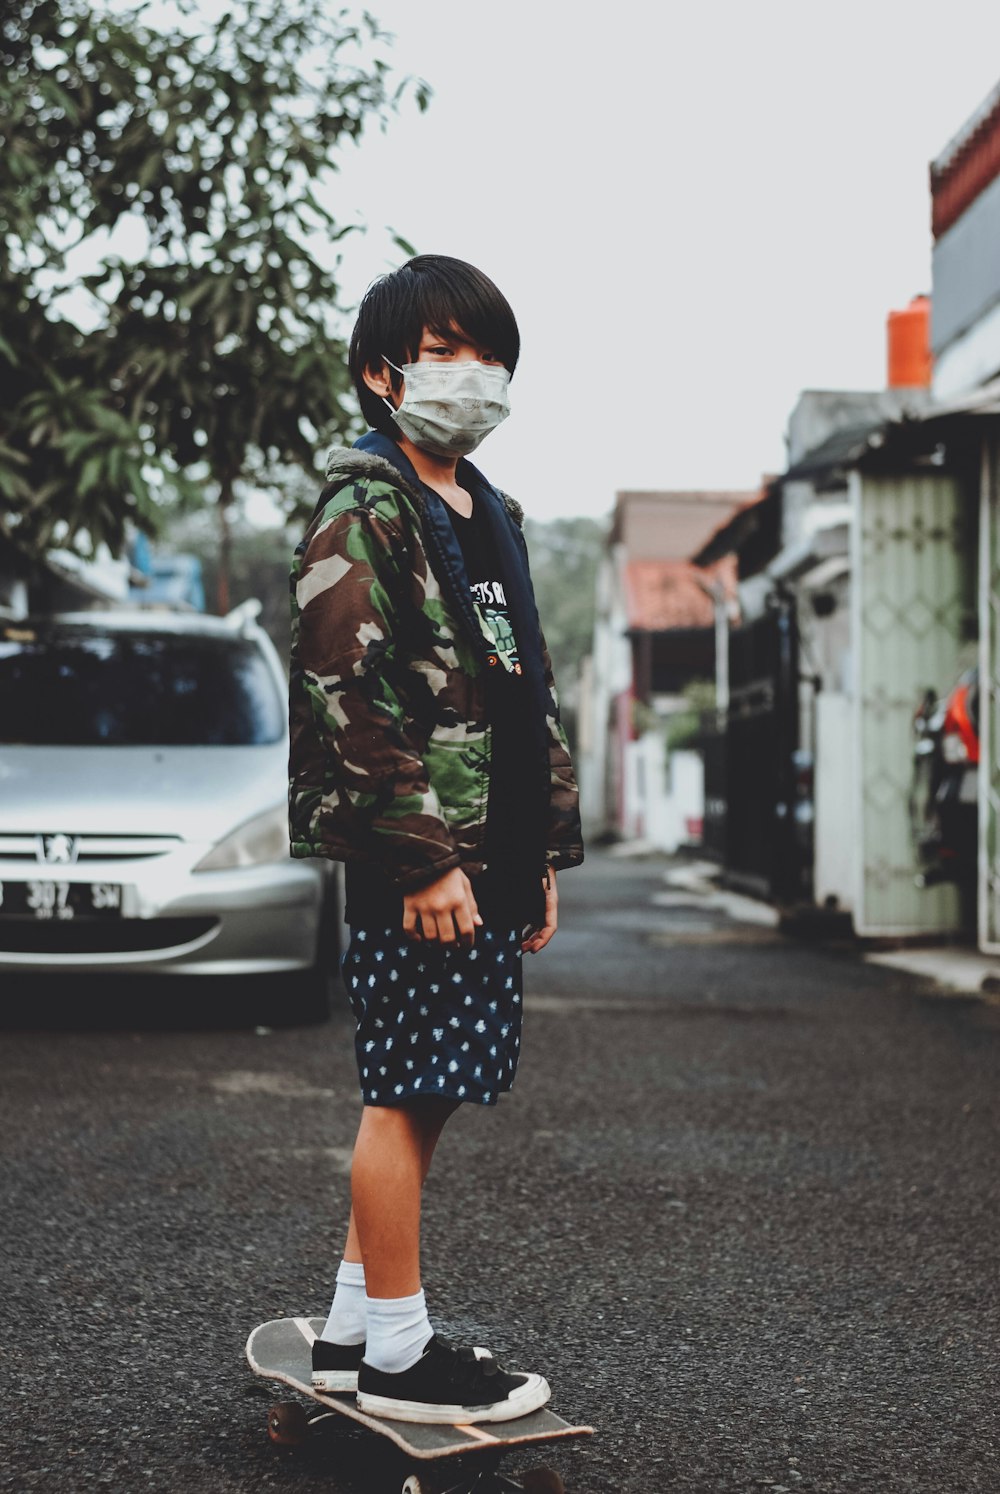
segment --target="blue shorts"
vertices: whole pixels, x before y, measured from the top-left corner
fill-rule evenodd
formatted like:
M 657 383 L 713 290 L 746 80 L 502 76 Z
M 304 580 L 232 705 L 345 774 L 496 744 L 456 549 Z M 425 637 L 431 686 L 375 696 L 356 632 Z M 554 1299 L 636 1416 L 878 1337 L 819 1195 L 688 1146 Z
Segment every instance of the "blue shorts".
M 354 927 L 340 966 L 357 1025 L 356 1054 L 364 1104 L 390 1107 L 426 1096 L 491 1105 L 513 1085 L 520 1047 L 522 1004 L 521 930 L 505 926 L 478 927 L 473 948 L 446 947 L 407 938 L 399 928 Z

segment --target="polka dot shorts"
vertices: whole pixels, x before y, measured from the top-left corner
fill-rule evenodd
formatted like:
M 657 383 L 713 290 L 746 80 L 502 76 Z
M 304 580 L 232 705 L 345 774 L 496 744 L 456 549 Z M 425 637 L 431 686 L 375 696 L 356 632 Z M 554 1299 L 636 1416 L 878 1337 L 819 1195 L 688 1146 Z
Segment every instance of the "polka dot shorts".
M 447 950 L 438 945 L 409 940 L 398 928 L 354 927 L 340 965 L 357 1024 L 356 1051 L 364 1104 L 392 1106 L 426 1095 L 490 1105 L 513 1085 L 520 1045 L 522 1002 L 522 959 L 519 930 L 500 927 L 478 928 L 474 948 Z

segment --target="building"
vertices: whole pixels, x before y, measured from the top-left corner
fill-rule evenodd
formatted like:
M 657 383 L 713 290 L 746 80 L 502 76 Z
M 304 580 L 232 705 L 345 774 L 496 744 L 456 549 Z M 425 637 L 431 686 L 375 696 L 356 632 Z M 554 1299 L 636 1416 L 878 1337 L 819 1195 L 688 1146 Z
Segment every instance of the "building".
M 768 482 L 759 501 L 725 523 L 692 558 L 709 568 L 728 555 L 738 564 L 738 597 L 742 622 L 730 640 L 729 708 L 717 742 L 709 734 L 702 745 L 708 771 L 706 840 L 734 886 L 790 907 L 808 903 L 854 912 L 855 839 L 850 830 L 856 759 L 850 740 L 857 655 L 851 584 L 857 497 L 851 485 L 866 459 L 878 452 L 888 426 L 913 424 L 932 402 L 926 388 L 875 391 L 804 391 L 790 417 L 787 434 L 788 469 Z
M 955 936 L 967 928 L 967 910 L 954 884 L 922 886 L 914 833 L 914 710 L 927 691 L 943 696 L 970 665 L 978 665 L 980 682 L 979 861 L 976 918 L 980 948 L 1000 953 L 1000 752 L 994 725 L 1000 717 L 1000 253 L 1000 87 L 983 102 L 930 168 L 933 235 L 930 358 L 901 363 L 928 371 L 878 393 L 806 392 L 789 424 L 789 465 L 755 509 L 724 526 L 694 557 L 706 566 L 731 553 L 738 561 L 740 605 L 749 628 L 785 614 L 794 668 L 781 680 L 773 658 L 756 681 L 732 680 L 734 702 L 750 687 L 795 697 L 795 733 L 771 734 L 771 755 L 781 762 L 778 793 L 757 778 L 721 776 L 705 792 L 723 804 L 722 860 L 739 877 L 742 845 L 734 830 L 752 800 L 757 812 L 755 844 L 768 846 L 782 873 L 759 879 L 758 888 L 779 901 L 803 901 L 847 911 L 864 937 Z M 923 300 L 890 320 L 889 368 L 901 366 L 892 349 L 902 315 L 915 327 L 929 309 Z M 734 709 L 725 728 L 729 761 L 747 767 Z
M 1000 375 L 1000 183 L 1000 83 L 931 164 L 933 311 L 932 315 L 933 389 L 938 400 L 950 400 L 983 386 Z
M 689 707 L 684 691 L 694 680 L 712 680 L 715 668 L 713 587 L 729 602 L 735 596 L 735 564 L 728 557 L 704 574 L 690 563 L 690 554 L 710 533 L 756 495 L 741 492 L 625 491 L 617 494 L 599 572 L 593 652 L 584 667 L 581 695 L 579 752 L 583 815 L 591 833 L 642 841 L 670 850 L 697 833 L 702 811 L 700 760 L 668 759 L 669 723 Z

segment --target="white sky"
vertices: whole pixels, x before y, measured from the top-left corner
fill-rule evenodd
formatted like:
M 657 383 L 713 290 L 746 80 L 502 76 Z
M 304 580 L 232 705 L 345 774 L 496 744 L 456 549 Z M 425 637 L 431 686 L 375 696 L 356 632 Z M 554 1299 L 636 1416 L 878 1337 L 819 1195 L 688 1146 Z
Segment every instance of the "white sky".
M 389 55 L 398 71 L 426 77 L 436 92 L 426 116 L 408 103 L 383 136 L 374 131 L 345 155 L 333 200 L 343 219 L 358 214 L 372 226 L 345 253 L 345 298 L 356 302 L 370 278 L 401 259 L 381 225 L 392 225 L 421 250 L 471 259 L 494 278 L 511 301 L 523 332 L 522 361 L 512 385 L 512 416 L 473 458 L 537 518 L 607 512 L 617 487 L 756 487 L 762 472 L 782 469 L 786 419 L 801 388 L 879 388 L 884 382 L 885 313 L 930 286 L 928 165 L 1000 78 L 1000 7 L 992 0 L 842 0 L 836 7 L 794 0 L 619 1 L 600 10 L 536 0 L 486 5 L 468 0 L 374 0 L 370 8 L 397 39 Z

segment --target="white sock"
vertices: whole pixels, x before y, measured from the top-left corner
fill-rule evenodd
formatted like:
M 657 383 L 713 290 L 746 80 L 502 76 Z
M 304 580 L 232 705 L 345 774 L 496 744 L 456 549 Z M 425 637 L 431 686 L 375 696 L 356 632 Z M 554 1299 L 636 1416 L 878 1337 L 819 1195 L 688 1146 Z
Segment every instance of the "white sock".
M 343 1345 L 355 1345 L 365 1341 L 367 1329 L 367 1314 L 364 1263 L 342 1260 L 337 1273 L 335 1293 L 326 1324 L 320 1336 L 324 1340 Z
M 367 1299 L 367 1342 L 364 1360 L 374 1368 L 385 1373 L 400 1373 L 417 1362 L 433 1332 L 428 1316 L 424 1292 L 420 1290 L 414 1295 L 396 1299 Z

